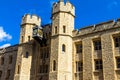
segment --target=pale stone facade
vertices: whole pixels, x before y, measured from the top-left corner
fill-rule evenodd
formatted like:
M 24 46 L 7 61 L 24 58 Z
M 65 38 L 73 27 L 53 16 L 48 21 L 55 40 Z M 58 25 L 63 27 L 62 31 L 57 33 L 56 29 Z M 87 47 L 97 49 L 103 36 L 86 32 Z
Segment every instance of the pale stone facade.
M 18 45 L 16 45 L 2 49 L 0 49 L 0 80 L 14 80 L 15 67 L 16 63 L 16 58 L 18 49 Z
M 6 51 L 5 52 L 2 48 L 0 51 L 4 51 L 0 55 L 1 64 L 0 67 L 0 80 L 120 80 L 120 18 L 115 21 L 110 21 L 82 28 L 79 30 L 74 30 L 74 29 L 75 7 L 68 1 L 65 3 L 61 0 L 60 1 L 54 4 L 53 3 L 52 16 L 52 24 L 48 24 L 43 26 L 42 25 L 43 37 L 38 39 L 33 37 L 33 27 L 37 26 L 41 26 L 41 18 L 35 15 L 30 15 L 28 14 L 23 16 L 21 26 L 20 41 L 19 45 L 13 46 L 6 48 L 5 47 Z M 10 63 L 11 59 L 10 55 L 12 55 L 12 64 L 7 64 Z M 3 66 L 3 61 L 5 62 Z M 4 57 L 4 61 L 3 59 L 2 57 Z

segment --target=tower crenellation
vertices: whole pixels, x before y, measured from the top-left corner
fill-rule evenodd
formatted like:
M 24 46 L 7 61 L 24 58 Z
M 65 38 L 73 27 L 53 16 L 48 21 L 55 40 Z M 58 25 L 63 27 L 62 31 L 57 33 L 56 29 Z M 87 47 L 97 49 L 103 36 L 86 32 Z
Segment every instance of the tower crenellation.
M 75 15 L 75 8 L 68 0 L 66 3 L 62 1 L 60 1 L 58 2 L 53 4 L 53 9 L 52 14 L 53 14 L 60 11 L 63 12 L 69 12 L 73 15 Z
M 20 43 L 28 42 L 28 41 L 33 39 L 32 36 L 33 31 L 33 27 L 37 26 L 41 26 L 41 18 L 34 14 L 33 15 L 27 14 L 25 14 L 22 18 L 21 28 L 20 39 Z
M 41 18 L 34 14 L 33 15 L 27 14 L 25 14 L 22 18 L 22 24 L 21 22 L 22 25 L 27 24 L 34 24 L 38 26 L 42 25 L 41 24 Z

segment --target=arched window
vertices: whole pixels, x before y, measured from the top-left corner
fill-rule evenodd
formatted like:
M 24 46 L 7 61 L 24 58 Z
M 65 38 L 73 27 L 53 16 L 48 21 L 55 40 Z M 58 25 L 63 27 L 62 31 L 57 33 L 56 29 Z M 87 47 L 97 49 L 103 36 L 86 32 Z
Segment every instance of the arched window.
M 56 61 L 54 59 L 53 64 L 53 71 L 56 71 Z
M 5 64 L 4 63 L 4 57 L 1 57 L 1 65 Z
M 62 51 L 65 52 L 65 48 L 66 48 L 64 44 L 62 46 Z
M 30 36 L 28 36 L 28 41 L 30 41 Z
M 29 57 L 29 53 L 27 52 L 26 51 L 25 57 L 28 58 Z
M 57 25 L 55 28 L 55 34 L 57 34 Z
M 66 33 L 66 26 L 63 26 L 63 33 Z

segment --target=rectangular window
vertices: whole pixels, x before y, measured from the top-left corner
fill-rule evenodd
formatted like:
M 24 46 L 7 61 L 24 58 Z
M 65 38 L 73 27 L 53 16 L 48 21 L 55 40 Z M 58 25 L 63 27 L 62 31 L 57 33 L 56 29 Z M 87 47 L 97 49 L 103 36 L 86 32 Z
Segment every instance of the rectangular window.
M 11 64 L 13 59 L 12 55 L 10 56 L 9 57 L 9 64 Z
M 101 50 L 101 40 L 96 40 L 98 41 L 94 41 L 94 50 Z
M 24 39 L 23 35 L 21 38 L 21 42 L 23 43 Z
M 76 53 L 82 53 L 82 44 L 77 44 L 76 47 Z
M 42 72 L 43 68 L 42 70 L 42 65 L 40 65 L 40 70 L 39 68 L 40 71 L 38 72 L 42 73 L 43 71 Z
M 66 26 L 63 26 L 63 33 L 66 33 Z
M 40 58 L 43 59 L 43 49 L 40 49 Z
M 46 50 L 47 54 L 46 58 L 49 58 L 49 47 L 47 47 L 47 52 Z
M 116 58 L 117 69 L 118 68 L 120 68 L 120 58 Z
M 29 53 L 27 51 L 25 54 L 25 58 L 29 58 Z
M 45 53 L 45 58 L 48 58 L 49 56 L 49 48 L 46 48 Z
M 8 80 L 10 76 L 10 72 L 12 71 L 9 70 L 7 71 L 6 80 Z
M 1 57 L 1 65 L 5 64 L 4 63 L 4 57 Z
M 95 60 L 95 70 L 101 70 L 103 68 L 102 64 L 102 60 L 100 58 L 99 60 Z
M 39 72 L 42 73 L 48 73 L 48 65 L 40 65 Z
M 57 34 L 57 25 L 55 28 L 55 34 Z
M 0 71 L 0 80 L 1 80 L 2 75 L 2 71 Z
M 83 63 L 81 61 L 77 61 L 76 64 L 76 72 L 84 71 L 83 70 Z
M 30 41 L 30 36 L 28 36 L 28 41 Z
M 49 58 L 49 48 L 47 46 L 46 48 L 42 48 L 40 51 L 40 58 L 42 59 Z
M 114 37 L 114 41 L 115 47 L 120 47 L 120 36 L 116 37 Z
M 46 68 L 45 73 L 48 73 L 48 65 L 46 65 Z
M 20 65 L 18 65 L 17 74 L 21 73 L 20 72 Z

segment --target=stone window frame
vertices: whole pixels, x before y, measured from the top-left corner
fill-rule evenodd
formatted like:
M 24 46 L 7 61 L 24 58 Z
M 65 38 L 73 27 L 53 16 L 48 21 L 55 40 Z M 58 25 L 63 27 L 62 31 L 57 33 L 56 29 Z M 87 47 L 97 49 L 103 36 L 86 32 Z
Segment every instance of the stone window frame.
M 48 73 L 48 65 L 46 64 L 47 65 L 42 64 L 44 65 L 40 65 L 39 72 L 40 73 Z
M 1 63 L 1 65 L 4 65 L 5 58 L 3 57 L 1 57 L 1 61 L 0 59 Z
M 120 47 L 120 36 L 115 36 L 113 37 L 115 48 Z
M 0 71 L 0 80 L 1 80 L 2 74 L 3 73 L 1 69 Z
M 66 52 L 66 45 L 64 44 L 62 44 L 62 52 Z
M 20 74 L 20 65 L 18 65 L 17 68 L 17 74 Z
M 67 26 L 63 25 L 63 33 L 66 33 L 66 27 Z
M 24 36 L 21 36 L 21 43 L 25 42 L 24 41 Z
M 82 72 L 83 70 L 83 61 L 76 61 L 76 72 Z
M 43 47 L 45 48 L 41 48 L 40 51 L 40 58 L 42 59 L 49 58 L 49 47 Z
M 28 43 L 30 40 L 30 36 L 28 36 Z
M 53 60 L 53 71 L 56 71 L 56 62 L 57 61 Z
M 45 73 L 48 73 L 48 65 L 45 65 Z
M 26 51 L 25 56 L 25 58 L 29 58 L 29 53 L 30 52 Z
M 120 68 L 120 57 L 116 57 L 116 68 Z
M 93 40 L 93 42 L 94 50 L 97 51 L 102 50 L 102 46 L 101 39 L 95 39 L 97 40 Z
M 10 55 L 9 58 L 9 64 L 12 64 L 13 60 L 13 55 Z
M 40 65 L 39 73 L 43 73 L 43 67 L 44 66 Z
M 54 29 L 56 30 L 54 30 L 55 34 L 57 34 L 57 30 L 58 32 L 57 27 L 56 25 Z
M 9 79 L 10 78 L 11 70 L 9 68 L 7 71 L 6 79 Z
M 102 70 L 103 68 L 103 64 L 102 59 L 95 59 L 94 62 L 95 66 L 95 70 Z
M 78 54 L 83 52 L 83 47 L 82 43 L 78 43 L 80 44 L 76 44 L 76 53 Z

